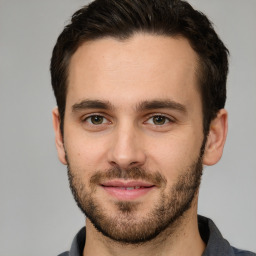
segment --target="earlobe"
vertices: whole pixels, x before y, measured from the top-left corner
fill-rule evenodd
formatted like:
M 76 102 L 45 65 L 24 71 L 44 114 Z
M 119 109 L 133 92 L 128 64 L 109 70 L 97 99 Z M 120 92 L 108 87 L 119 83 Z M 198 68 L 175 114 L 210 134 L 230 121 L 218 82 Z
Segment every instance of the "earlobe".
M 213 165 L 217 163 L 221 158 L 223 152 L 224 146 L 226 140 L 228 125 L 227 117 L 228 117 L 227 111 L 225 109 L 221 109 L 218 113 L 216 118 L 215 119 L 211 121 L 209 132 L 207 139 L 203 160 L 203 164 L 206 165 Z
M 55 134 L 55 142 L 58 154 L 58 159 L 59 157 L 60 162 L 66 165 L 67 163 L 65 154 L 65 150 L 63 140 L 63 138 L 60 127 L 60 118 L 58 108 L 54 108 L 52 112 L 53 122 L 53 126 Z

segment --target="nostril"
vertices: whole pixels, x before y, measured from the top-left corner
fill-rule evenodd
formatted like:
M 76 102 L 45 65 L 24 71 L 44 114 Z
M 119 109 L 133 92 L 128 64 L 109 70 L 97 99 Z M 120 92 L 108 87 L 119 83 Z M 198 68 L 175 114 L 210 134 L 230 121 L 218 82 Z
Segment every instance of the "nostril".
M 111 161 L 110 163 L 111 165 L 116 167 L 117 166 L 119 165 L 114 161 Z
M 113 161 L 111 161 L 110 164 L 112 167 L 124 170 L 131 168 L 134 168 L 139 166 L 141 164 L 137 161 L 135 161 L 128 163 L 124 163 L 118 162 L 120 163 Z

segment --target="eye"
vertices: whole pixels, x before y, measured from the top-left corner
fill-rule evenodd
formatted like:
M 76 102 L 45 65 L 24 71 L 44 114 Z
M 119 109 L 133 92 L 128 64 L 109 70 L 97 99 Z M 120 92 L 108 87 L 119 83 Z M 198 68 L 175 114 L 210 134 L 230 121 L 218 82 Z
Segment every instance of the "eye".
M 156 115 L 152 116 L 152 117 L 148 119 L 147 123 L 160 126 L 165 124 L 171 122 L 171 119 L 166 117 L 167 116 L 159 115 Z
M 104 117 L 100 115 L 92 115 L 84 119 L 85 122 L 87 122 L 92 125 L 99 125 L 103 124 L 108 123 L 108 120 Z

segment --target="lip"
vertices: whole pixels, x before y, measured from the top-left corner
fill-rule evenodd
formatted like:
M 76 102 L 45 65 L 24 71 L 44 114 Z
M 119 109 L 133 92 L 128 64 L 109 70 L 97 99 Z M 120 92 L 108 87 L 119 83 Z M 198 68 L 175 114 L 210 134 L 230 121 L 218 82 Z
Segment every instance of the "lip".
M 139 198 L 147 194 L 155 188 L 156 186 L 150 183 L 142 181 L 129 181 L 111 180 L 113 181 L 108 181 L 101 184 L 100 184 L 103 189 L 110 195 L 115 198 L 119 200 L 134 200 Z

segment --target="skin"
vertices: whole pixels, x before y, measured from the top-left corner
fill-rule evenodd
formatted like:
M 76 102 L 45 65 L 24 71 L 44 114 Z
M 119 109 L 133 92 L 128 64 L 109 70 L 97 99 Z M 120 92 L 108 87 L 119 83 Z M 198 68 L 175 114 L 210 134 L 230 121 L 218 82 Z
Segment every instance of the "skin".
M 87 42 L 80 46 L 72 57 L 69 72 L 69 81 L 66 102 L 66 110 L 64 120 L 64 137 L 60 131 L 60 125 L 58 109 L 53 109 L 53 121 L 56 138 L 56 144 L 60 161 L 66 165 L 65 150 L 70 164 L 85 185 L 89 187 L 89 178 L 98 170 L 106 170 L 115 166 L 125 169 L 132 167 L 140 167 L 150 170 L 157 170 L 166 180 L 166 191 L 173 187 L 182 171 L 192 164 L 198 157 L 204 136 L 201 96 L 198 88 L 196 72 L 198 58 L 186 39 L 143 34 L 137 34 L 124 41 L 108 38 Z M 201 255 L 205 247 L 198 230 L 197 215 L 198 192 L 190 208 L 179 222 L 175 229 L 175 233 L 163 240 L 161 236 L 139 247 L 131 245 L 121 245 L 104 236 L 95 229 L 90 220 L 86 221 L 87 234 L 84 255 L 149 255 Z M 227 132 L 227 113 L 223 108 L 211 123 L 203 158 L 203 165 L 212 165 L 218 162 L 222 154 Z M 136 199 L 139 204 L 133 217 L 137 220 L 143 219 L 160 199 L 160 189 L 154 189 L 148 193 Z M 116 200 L 103 189 L 96 187 L 95 194 L 97 200 L 110 216 L 114 217 L 120 214 L 115 207 Z M 183 108 L 168 108 L 142 109 L 135 107 L 145 101 L 150 102 L 155 100 L 162 101 L 171 100 Z M 111 109 L 89 108 L 82 108 L 80 103 L 86 100 L 95 100 L 111 103 Z M 88 116 L 96 114 L 103 116 L 105 121 L 99 125 L 94 125 Z M 164 124 L 160 125 L 155 125 L 152 115 L 162 115 L 166 117 Z

